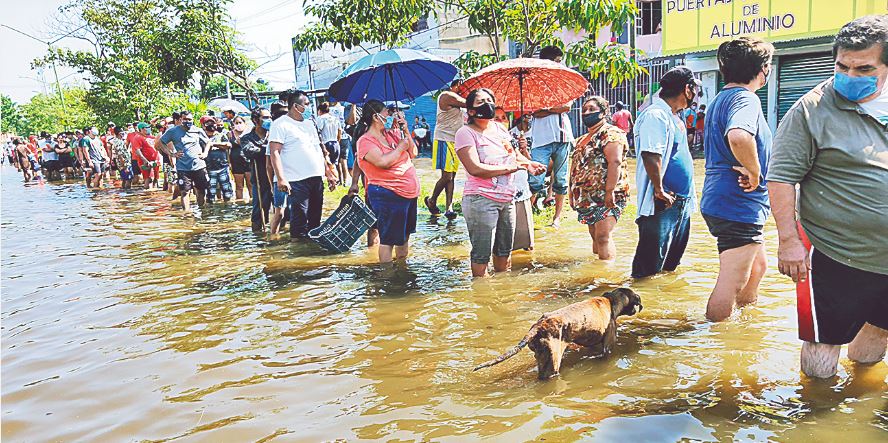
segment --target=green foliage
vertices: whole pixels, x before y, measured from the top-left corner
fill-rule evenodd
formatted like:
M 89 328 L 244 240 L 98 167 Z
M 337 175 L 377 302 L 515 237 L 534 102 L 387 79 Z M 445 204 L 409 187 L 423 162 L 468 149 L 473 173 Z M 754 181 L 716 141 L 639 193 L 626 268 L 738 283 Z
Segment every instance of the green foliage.
M 98 125 L 100 121 L 87 103 L 87 91 L 82 88 L 63 88 L 64 107 L 56 93 L 48 94 L 38 94 L 31 98 L 30 102 L 20 106 L 20 113 L 27 121 L 26 132 L 33 133 L 44 131 L 55 133 L 87 126 Z
M 11 98 L 4 94 L 0 94 L 0 133 L 13 133 L 22 136 L 27 134 L 27 120 L 20 111 L 19 107 Z
M 168 97 L 165 101 L 157 106 L 154 111 L 154 116 L 168 116 L 175 112 L 186 110 L 190 111 L 196 118 L 205 114 L 209 107 L 207 100 L 195 100 L 191 99 L 186 95 L 182 94 L 174 96 Z
M 215 97 L 226 96 L 226 77 L 219 75 L 215 75 L 210 78 L 203 86 L 201 91 L 197 91 L 194 95 L 198 96 L 202 99 L 207 100 L 211 99 Z M 271 90 L 270 84 L 261 79 L 249 82 L 254 92 L 266 92 Z M 228 84 L 232 93 L 237 93 L 242 94 L 246 92 L 244 88 L 237 84 Z
M 474 50 L 470 50 L 460 55 L 453 63 L 458 69 L 462 78 L 466 78 L 478 71 L 497 62 L 508 59 L 508 55 L 497 56 L 494 54 L 481 54 Z
M 319 50 L 326 43 L 332 43 L 344 49 L 350 49 L 365 44 L 376 44 L 388 47 L 395 47 L 404 43 L 411 32 L 413 24 L 425 15 L 432 11 L 435 4 L 435 0 L 397 0 L 387 1 L 381 4 L 377 1 L 367 0 L 312 0 L 305 8 L 306 15 L 317 17 L 317 21 L 307 26 L 303 32 L 296 36 L 295 47 L 299 50 Z
M 249 93 L 253 93 L 248 74 L 257 65 L 237 49 L 236 32 L 226 24 L 228 0 L 74 0 L 60 9 L 62 16 L 72 20 L 69 26 L 74 36 L 94 44 L 92 50 L 53 49 L 44 57 L 34 61 L 35 66 L 45 65 L 54 61 L 77 69 L 87 76 L 90 86 L 87 102 L 103 120 L 126 121 L 145 118 L 172 95 L 185 93 L 194 77 L 209 78 L 213 75 L 223 75 Z
M 634 0 L 387 0 L 384 7 L 371 0 L 314 0 L 305 11 L 319 19 L 296 38 L 296 49 L 318 50 L 326 43 L 332 43 L 346 49 L 357 47 L 364 43 L 381 45 L 392 47 L 404 43 L 411 32 L 411 25 L 421 17 L 435 14 L 438 10 L 451 11 L 466 16 L 469 28 L 487 36 L 494 50 L 491 54 L 482 54 L 472 51 L 463 54 L 455 62 L 463 76 L 468 76 L 487 66 L 500 60 L 499 42 L 502 36 L 520 43 L 525 57 L 531 56 L 543 46 L 553 44 L 564 48 L 566 63 L 582 71 L 588 71 L 594 78 L 604 73 L 614 85 L 645 72 L 624 46 L 612 44 L 597 47 L 596 40 L 600 29 L 606 26 L 619 33 L 625 24 L 633 21 L 638 11 Z M 587 38 L 566 46 L 555 35 L 563 30 L 585 31 Z

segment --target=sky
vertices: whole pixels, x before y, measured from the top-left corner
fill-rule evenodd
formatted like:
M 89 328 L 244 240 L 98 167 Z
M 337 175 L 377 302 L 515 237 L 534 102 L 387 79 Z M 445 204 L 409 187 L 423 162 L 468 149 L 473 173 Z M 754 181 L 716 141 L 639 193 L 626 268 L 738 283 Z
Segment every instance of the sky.
M 261 65 L 254 77 L 266 79 L 276 89 L 292 86 L 294 81 L 294 63 L 290 45 L 291 38 L 302 29 L 305 22 L 302 0 L 233 0 L 229 8 L 232 24 L 241 34 L 241 39 L 248 50 L 247 54 Z M 32 70 L 30 64 L 32 60 L 45 54 L 47 45 L 0 26 L 0 92 L 9 96 L 18 103 L 25 103 L 34 95 L 45 91 L 53 92 L 55 78 L 50 67 L 42 71 Z M 43 40 L 47 37 L 50 24 L 49 19 L 69 0 L 30 0 L 26 1 L 4 0 L 4 13 L 0 18 L 0 24 L 10 26 Z M 78 73 L 65 67 L 57 67 L 61 85 L 85 84 Z M 74 49 L 90 49 L 77 39 L 68 38 L 60 41 L 55 45 Z

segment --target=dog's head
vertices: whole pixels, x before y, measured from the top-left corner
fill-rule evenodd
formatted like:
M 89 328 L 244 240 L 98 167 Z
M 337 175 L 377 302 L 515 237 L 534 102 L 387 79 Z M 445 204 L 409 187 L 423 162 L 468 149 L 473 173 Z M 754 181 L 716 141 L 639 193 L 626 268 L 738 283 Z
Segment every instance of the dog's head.
M 622 308 L 616 316 L 626 315 L 629 316 L 639 313 L 643 308 L 640 297 L 636 292 L 628 288 L 618 288 L 606 294 L 622 302 Z
M 552 337 L 544 336 L 538 336 L 529 342 L 529 346 L 534 353 L 538 366 L 538 379 L 545 380 L 558 376 L 562 357 L 564 352 L 564 346 L 562 342 Z

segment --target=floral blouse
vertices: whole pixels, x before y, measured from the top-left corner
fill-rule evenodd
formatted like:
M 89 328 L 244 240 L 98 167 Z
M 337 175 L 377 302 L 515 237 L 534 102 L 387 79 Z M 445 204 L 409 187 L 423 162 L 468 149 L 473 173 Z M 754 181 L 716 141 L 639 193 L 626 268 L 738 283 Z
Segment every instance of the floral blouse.
M 570 204 L 575 210 L 604 205 L 606 192 L 606 182 L 608 170 L 607 160 L 603 149 L 609 143 L 614 142 L 621 146 L 623 161 L 619 168 L 619 178 L 614 189 L 615 201 L 619 202 L 627 200 L 629 196 L 629 187 L 627 159 L 629 150 L 626 133 L 615 126 L 605 123 L 598 132 L 594 134 L 585 133 L 577 140 L 575 149 L 572 155 L 570 178 Z

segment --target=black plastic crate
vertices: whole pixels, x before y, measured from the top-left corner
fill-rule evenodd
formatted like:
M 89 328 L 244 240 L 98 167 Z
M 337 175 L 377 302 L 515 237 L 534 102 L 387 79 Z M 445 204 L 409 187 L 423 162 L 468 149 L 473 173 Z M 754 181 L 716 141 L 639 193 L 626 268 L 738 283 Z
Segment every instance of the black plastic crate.
M 377 222 L 376 216 L 359 196 L 345 196 L 331 216 L 318 227 L 309 231 L 308 236 L 322 247 L 330 251 L 339 253 L 348 251 L 367 230 Z

